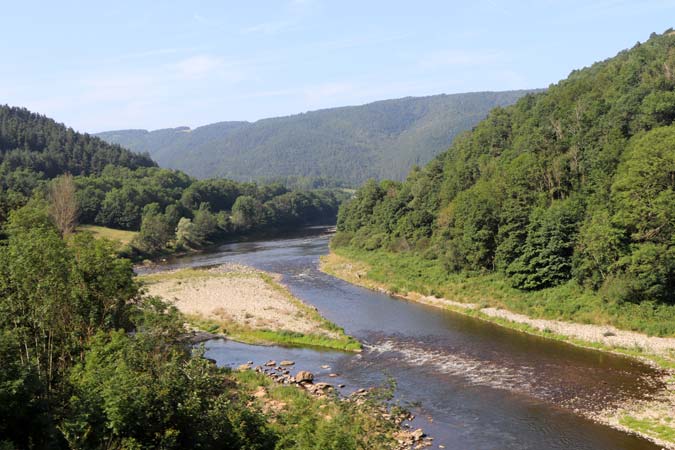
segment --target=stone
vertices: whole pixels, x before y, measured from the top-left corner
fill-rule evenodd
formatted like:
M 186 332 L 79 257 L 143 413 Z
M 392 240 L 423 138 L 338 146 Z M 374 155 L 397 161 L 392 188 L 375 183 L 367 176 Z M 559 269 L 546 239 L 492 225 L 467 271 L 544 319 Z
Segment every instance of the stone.
M 266 396 L 267 395 L 267 391 L 264 387 L 260 386 L 259 386 L 257 390 L 253 393 L 253 396 L 256 398 L 261 398 Z
M 280 366 L 291 366 L 295 364 L 295 362 L 290 360 L 284 360 L 279 363 Z
M 248 370 L 250 369 L 250 365 L 246 364 L 241 364 L 243 365 L 238 366 L 237 370 L 242 371 Z
M 425 435 L 423 431 L 423 430 L 418 428 L 418 429 L 415 430 L 411 432 L 411 437 L 415 440 L 417 441 L 422 439 Z
M 313 382 L 314 376 L 311 372 L 307 371 L 299 371 L 295 376 L 295 381 L 298 383 L 305 382 L 309 382 L 309 383 Z
M 271 360 L 264 364 L 265 366 L 270 367 L 276 366 L 276 362 L 273 360 Z

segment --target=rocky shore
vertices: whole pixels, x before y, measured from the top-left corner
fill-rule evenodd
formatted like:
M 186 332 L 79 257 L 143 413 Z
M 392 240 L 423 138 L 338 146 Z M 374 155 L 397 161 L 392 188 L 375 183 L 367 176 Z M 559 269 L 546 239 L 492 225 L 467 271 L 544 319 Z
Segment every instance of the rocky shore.
M 292 370 L 296 362 L 287 360 L 279 361 L 270 360 L 254 366 L 253 360 L 241 365 L 236 369 L 242 371 L 251 370 L 264 375 L 277 384 L 295 386 L 313 397 L 321 399 L 330 399 L 334 401 L 350 402 L 357 406 L 361 406 L 368 402 L 377 390 L 373 388 L 367 389 L 361 388 L 344 395 L 340 391 L 347 387 L 343 384 L 334 385 L 330 383 L 316 381 L 313 373 L 306 370 Z M 378 401 L 376 412 L 382 420 L 388 421 L 396 425 L 399 429 L 394 435 L 397 445 L 396 450 L 424 449 L 433 446 L 433 438 L 426 435 L 421 428 L 412 429 L 408 422 L 415 418 L 408 411 L 396 410 Z M 267 389 L 261 385 L 253 394 L 255 398 L 262 400 L 265 405 L 265 409 L 274 409 L 284 406 L 276 404 L 272 401 L 265 402 L 268 395 Z M 442 444 L 437 448 L 445 448 Z M 337 376 L 335 373 L 327 376 Z M 330 366 L 323 366 L 325 370 Z

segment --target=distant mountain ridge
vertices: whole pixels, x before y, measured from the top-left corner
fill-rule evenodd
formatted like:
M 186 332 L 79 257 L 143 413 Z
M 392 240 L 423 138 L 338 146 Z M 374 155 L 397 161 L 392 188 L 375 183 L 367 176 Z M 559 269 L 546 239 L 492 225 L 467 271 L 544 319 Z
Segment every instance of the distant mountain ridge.
M 237 121 L 221 122 L 192 129 L 185 127 L 154 130 L 121 130 L 98 133 L 98 137 L 138 152 L 147 152 L 162 166 L 179 169 L 200 178 L 221 176 L 242 181 L 291 177 L 317 177 L 339 180 L 358 185 L 369 178 L 385 178 L 402 179 L 412 166 L 424 164 L 449 147 L 455 136 L 473 127 L 494 108 L 510 105 L 533 90 L 497 92 L 481 92 L 385 100 L 358 106 L 331 108 L 282 117 L 264 119 L 254 122 Z

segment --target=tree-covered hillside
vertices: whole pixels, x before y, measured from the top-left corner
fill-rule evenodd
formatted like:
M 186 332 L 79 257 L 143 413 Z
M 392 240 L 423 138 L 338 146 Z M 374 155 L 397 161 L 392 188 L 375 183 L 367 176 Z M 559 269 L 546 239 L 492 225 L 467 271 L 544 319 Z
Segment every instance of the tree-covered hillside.
M 132 168 L 156 166 L 149 156 L 135 153 L 116 145 L 111 145 L 97 137 L 79 133 L 42 115 L 33 113 L 24 108 L 12 107 L 0 105 L 0 170 L 4 173 L 20 168 L 40 173 L 49 178 L 66 172 L 76 175 L 87 175 L 101 172 L 105 166 L 110 164 Z
M 243 181 L 292 177 L 318 177 L 356 184 L 372 177 L 402 179 L 413 165 L 426 163 L 440 152 L 447 148 L 458 133 L 469 129 L 483 119 L 493 107 L 511 105 L 528 91 L 508 91 L 504 92 L 485 92 L 388 100 L 358 106 L 327 109 L 290 116 L 261 120 L 254 123 L 244 122 L 224 122 L 209 125 L 192 130 L 186 127 L 149 132 L 144 130 L 124 130 L 99 133 L 100 138 L 142 152 L 149 152 L 162 166 L 180 169 L 199 178 L 221 176 Z
M 109 144 L 96 137 L 78 133 L 50 119 L 21 108 L 0 107 L 0 227 L 12 212 L 32 201 L 50 202 L 55 222 L 64 234 L 69 234 L 77 223 L 140 232 L 129 249 L 134 256 L 151 255 L 179 249 L 201 247 L 217 241 L 252 232 L 322 223 L 334 223 L 340 199 L 346 198 L 345 192 L 329 190 L 290 189 L 278 183 L 262 185 L 219 179 L 197 180 L 177 170 L 159 168 L 149 156 L 137 154 L 116 145 Z
M 572 72 L 568 78 L 548 88 L 546 92 L 526 96 L 510 107 L 494 109 L 473 131 L 458 137 L 451 148 L 422 169 L 412 171 L 405 182 L 367 182 L 341 211 L 335 245 L 372 250 L 380 249 L 411 254 L 442 264 L 447 273 L 500 273 L 517 289 L 533 291 L 572 282 L 589 290 L 596 290 L 606 304 L 639 303 L 643 305 L 675 304 L 675 103 L 675 32 L 670 30 L 590 67 Z

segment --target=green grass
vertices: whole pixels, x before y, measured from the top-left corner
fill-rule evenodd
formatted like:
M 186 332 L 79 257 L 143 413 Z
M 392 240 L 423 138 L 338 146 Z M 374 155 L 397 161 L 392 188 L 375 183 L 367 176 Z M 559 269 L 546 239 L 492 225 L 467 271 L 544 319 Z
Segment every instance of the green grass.
M 671 443 L 675 443 L 675 427 L 669 424 L 663 423 L 662 421 L 646 419 L 638 419 L 628 415 L 621 417 L 619 424 L 636 431 Z M 666 422 L 668 419 L 672 422 L 672 418 L 665 418 Z
M 105 238 L 110 240 L 117 241 L 124 245 L 128 245 L 139 233 L 135 231 L 119 230 L 100 226 L 90 225 L 79 225 L 76 231 L 85 231 L 93 233 L 94 236 L 98 238 Z
M 129 253 L 131 249 L 131 243 L 138 234 L 138 231 L 117 230 L 113 228 L 101 227 L 97 225 L 81 225 L 77 227 L 76 232 L 80 232 L 85 231 L 93 234 L 96 238 L 100 239 L 104 238 L 112 241 L 119 242 L 119 248 L 116 250 L 122 253 Z
M 494 306 L 525 314 L 531 317 L 568 321 L 587 324 L 612 325 L 622 329 L 637 331 L 656 336 L 675 336 L 675 306 L 646 303 L 638 304 L 626 303 L 618 304 L 604 301 L 600 295 L 582 287 L 572 281 L 556 287 L 532 292 L 521 291 L 512 287 L 506 277 L 500 274 L 448 274 L 438 260 L 426 260 L 411 253 L 390 253 L 382 251 L 371 252 L 349 248 L 337 248 L 335 254 L 367 263 L 369 267 L 367 278 L 388 286 L 395 293 L 417 292 L 426 295 L 434 295 L 462 302 L 479 303 L 483 306 Z
M 362 347 L 360 343 L 352 337 L 343 333 L 337 339 L 317 334 L 307 334 L 283 330 L 255 329 L 241 324 L 206 318 L 196 315 L 185 315 L 191 325 L 198 329 L 212 333 L 223 334 L 232 339 L 243 343 L 268 345 L 273 344 L 295 346 L 325 348 L 346 351 L 361 351 Z

